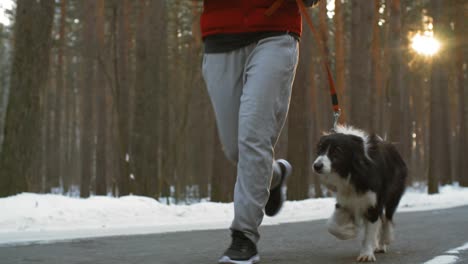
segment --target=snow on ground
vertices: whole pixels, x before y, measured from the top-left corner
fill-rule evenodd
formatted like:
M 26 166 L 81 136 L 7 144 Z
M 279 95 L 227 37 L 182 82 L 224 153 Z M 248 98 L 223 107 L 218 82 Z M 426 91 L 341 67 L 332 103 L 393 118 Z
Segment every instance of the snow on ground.
M 117 198 L 98 196 L 83 199 L 51 194 L 42 194 L 25 193 L 0 199 L 0 244 L 32 243 L 30 242 L 46 243 L 51 241 L 106 236 L 156 233 L 208 229 L 227 229 L 233 217 L 233 204 L 205 202 L 189 205 L 166 205 L 150 198 L 138 196 L 128 196 Z M 448 208 L 464 205 L 468 205 L 468 189 L 455 186 L 445 186 L 440 189 L 440 194 L 428 195 L 421 189 L 410 188 L 406 193 L 400 203 L 399 212 L 430 210 Z M 263 224 L 268 225 L 311 220 L 324 219 L 330 216 L 334 208 L 334 198 L 323 198 L 321 199 L 310 199 L 302 201 L 288 201 L 279 215 L 273 218 L 265 217 Z

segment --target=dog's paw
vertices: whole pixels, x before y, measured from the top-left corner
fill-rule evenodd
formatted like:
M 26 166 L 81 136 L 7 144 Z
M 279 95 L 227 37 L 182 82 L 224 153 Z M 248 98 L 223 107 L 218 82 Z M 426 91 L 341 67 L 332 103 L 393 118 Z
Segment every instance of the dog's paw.
M 385 245 L 380 245 L 373 251 L 376 253 L 386 253 L 387 251 L 387 246 Z
M 375 262 L 376 260 L 376 256 L 375 258 L 374 254 L 360 254 L 357 259 L 358 262 Z
M 358 262 L 372 262 L 376 261 L 376 259 L 374 255 L 374 251 L 372 248 L 368 247 L 366 248 L 361 249 L 361 253 L 360 253 L 358 258 L 357 259 Z
M 357 227 L 353 224 L 349 223 L 351 224 L 346 224 L 342 226 L 335 226 L 337 225 L 332 226 L 328 226 L 328 229 L 329 233 L 342 240 L 347 240 L 356 238 L 358 231 L 357 232 Z
M 327 222 L 327 226 L 329 233 L 330 233 L 339 239 L 344 240 L 352 239 L 356 237 L 358 233 L 358 228 L 354 222 L 352 215 L 348 211 L 341 209 L 336 209 L 333 214 Z

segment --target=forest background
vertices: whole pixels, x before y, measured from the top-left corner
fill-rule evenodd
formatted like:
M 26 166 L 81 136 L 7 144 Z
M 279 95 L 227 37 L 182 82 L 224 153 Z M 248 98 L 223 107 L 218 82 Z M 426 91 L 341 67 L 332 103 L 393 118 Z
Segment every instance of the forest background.
M 236 168 L 225 159 L 218 138 L 212 109 L 201 73 L 203 46 L 199 25 L 202 0 L 16 0 L 1 0 L 0 5 L 0 198 L 23 192 L 54 193 L 75 196 L 105 195 L 120 196 L 131 194 L 149 196 L 168 203 L 190 203 L 205 199 L 224 202 L 232 201 Z M 315 153 L 315 145 L 322 132 L 330 130 L 333 120 L 327 80 L 319 47 L 323 45 L 337 84 L 339 98 L 343 112 L 340 121 L 379 134 L 395 144 L 407 163 L 410 173 L 409 185 L 428 185 L 428 193 L 437 193 L 439 185 L 455 183 L 468 187 L 468 165 L 463 154 L 467 150 L 468 94 L 468 0 L 322 0 L 318 7 L 309 9 L 320 36 L 318 43 L 306 25 L 300 44 L 300 60 L 294 85 L 288 119 L 276 148 L 276 158 L 288 158 L 294 168 L 294 175 L 288 182 L 288 199 L 297 200 L 330 195 L 312 172 L 311 166 Z

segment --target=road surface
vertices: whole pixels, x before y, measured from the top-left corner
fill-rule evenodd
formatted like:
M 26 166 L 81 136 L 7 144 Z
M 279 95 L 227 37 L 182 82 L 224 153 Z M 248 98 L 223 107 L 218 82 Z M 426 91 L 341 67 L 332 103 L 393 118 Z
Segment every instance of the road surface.
M 0 264 L 6 264 L 108 264 L 124 263 L 133 264 L 215 264 L 218 257 L 230 242 L 228 230 L 210 230 L 206 231 L 181 232 L 162 234 L 87 239 L 48 244 L 18 245 L 0 245 Z M 459 247 L 468 242 L 468 206 L 455 208 L 421 212 L 397 213 L 395 217 L 396 225 L 396 240 L 388 253 L 376 255 L 378 264 L 400 264 L 423 263 L 443 254 L 448 250 Z M 333 264 L 354 263 L 359 251 L 360 240 L 339 241 L 327 233 L 324 220 L 285 224 L 261 227 L 261 240 L 259 248 L 261 263 L 284 264 L 328 263 Z M 457 263 L 468 263 L 468 249 L 454 255 L 458 257 Z

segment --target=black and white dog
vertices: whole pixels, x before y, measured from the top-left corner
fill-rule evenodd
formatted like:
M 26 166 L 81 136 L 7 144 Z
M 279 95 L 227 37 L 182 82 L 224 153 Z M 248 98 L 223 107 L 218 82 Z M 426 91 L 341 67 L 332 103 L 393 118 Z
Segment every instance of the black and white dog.
M 338 126 L 335 132 L 323 136 L 317 146 L 318 156 L 313 164 L 313 169 L 320 177 L 323 183 L 336 193 L 337 204 L 334 212 L 327 224 L 329 232 L 341 239 L 356 238 L 359 226 L 364 226 L 365 232 L 361 250 L 357 260 L 363 262 L 376 261 L 374 252 L 386 252 L 388 246 L 393 238 L 393 226 L 392 219 L 401 198 L 404 192 L 407 175 L 407 169 L 405 163 L 394 146 L 374 134 L 369 135 L 363 131 L 347 126 Z

